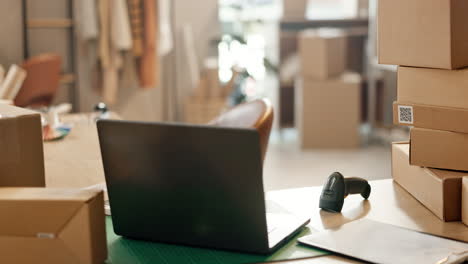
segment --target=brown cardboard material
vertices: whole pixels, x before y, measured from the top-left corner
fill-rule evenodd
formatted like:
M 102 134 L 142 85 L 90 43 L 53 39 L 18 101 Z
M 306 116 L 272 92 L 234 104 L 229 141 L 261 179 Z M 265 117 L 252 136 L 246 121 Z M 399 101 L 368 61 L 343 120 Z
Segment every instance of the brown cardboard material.
M 0 186 L 5 187 L 45 187 L 44 162 L 41 119 L 40 115 L 36 112 L 0 103 Z
M 400 65 L 431 68 L 454 69 L 468 66 L 468 23 L 468 2 L 464 0 L 453 0 L 449 1 L 433 0 L 380 0 L 378 7 L 378 43 L 379 63 L 384 64 Z
M 468 226 L 468 176 L 464 176 L 462 182 L 462 220 L 464 224 Z
M 304 19 L 308 3 L 308 0 L 289 0 L 283 2 L 283 18 L 286 19 Z
M 468 176 L 468 172 L 460 172 L 447 170 L 433 169 L 410 165 L 409 161 L 410 155 L 410 145 L 406 142 L 392 143 L 392 173 L 393 179 L 439 218 L 445 221 L 461 221 L 461 192 L 462 178 Z
M 347 65 L 347 37 L 344 31 L 333 29 L 314 29 L 310 30 L 306 30 L 300 33 L 298 45 L 301 64 L 301 71 L 303 76 L 322 80 L 336 77 L 345 72 Z
M 400 102 L 394 102 L 393 107 L 393 117 L 395 125 L 412 126 L 420 128 L 424 128 L 464 133 L 468 133 L 468 109 L 425 105 Z
M 297 81 L 295 97 L 296 115 L 296 125 L 298 128 L 301 147 L 304 149 L 317 148 L 354 148 L 359 147 L 360 143 L 359 129 L 361 117 L 360 103 L 361 81 L 359 74 L 353 73 L 347 73 L 336 79 L 326 80 L 321 81 L 309 78 L 303 78 Z
M 0 188 L 0 210 L 2 214 L 0 221 L 0 244 L 1 262 L 22 264 L 37 263 L 60 264 L 66 263 L 83 264 L 103 264 L 107 257 L 107 244 L 106 239 L 103 192 L 72 189 L 26 188 Z
M 408 103 L 420 104 L 458 108 L 468 108 L 468 84 L 468 68 L 457 70 L 448 70 L 432 69 L 405 67 L 398 67 L 398 101 Z
M 185 103 L 184 108 L 185 112 L 184 113 L 184 118 L 185 122 L 189 123 L 198 124 L 206 124 L 213 120 L 221 114 L 226 105 L 226 99 L 220 98 L 205 98 L 204 100 L 200 100 L 196 98 L 188 98 Z
M 410 164 L 420 166 L 444 169 L 468 171 L 468 155 L 466 155 L 466 151 L 468 148 L 468 134 L 447 131 L 426 129 L 422 128 L 412 128 L 410 136 L 411 139 L 410 144 L 411 148 L 410 155 Z

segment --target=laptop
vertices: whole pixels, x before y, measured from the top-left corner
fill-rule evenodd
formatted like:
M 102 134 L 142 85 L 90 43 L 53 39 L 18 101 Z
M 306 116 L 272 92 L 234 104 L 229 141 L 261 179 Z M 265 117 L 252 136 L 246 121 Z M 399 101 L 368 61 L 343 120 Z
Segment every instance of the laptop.
M 292 215 L 277 205 L 268 205 L 272 210 L 268 213 L 264 195 L 261 152 L 258 131 L 251 129 L 243 129 L 163 123 L 155 123 L 109 120 L 100 120 L 97 124 L 102 157 L 114 229 L 115 233 L 127 238 L 253 253 L 267 254 L 272 252 L 298 233 L 311 220 Z

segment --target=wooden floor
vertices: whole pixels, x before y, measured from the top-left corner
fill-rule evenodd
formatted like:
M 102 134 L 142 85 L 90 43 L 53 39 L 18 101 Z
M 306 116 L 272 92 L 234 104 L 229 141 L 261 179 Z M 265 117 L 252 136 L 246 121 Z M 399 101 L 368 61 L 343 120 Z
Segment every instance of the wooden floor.
M 303 151 L 298 148 L 297 137 L 295 133 L 291 133 L 281 137 L 277 134 L 273 134 L 270 143 L 264 169 L 264 182 L 266 191 L 298 187 L 323 185 L 330 174 L 335 171 L 339 171 L 346 177 L 356 176 L 371 180 L 391 178 L 391 157 L 390 146 L 377 145 L 373 145 L 354 150 L 313 150 Z

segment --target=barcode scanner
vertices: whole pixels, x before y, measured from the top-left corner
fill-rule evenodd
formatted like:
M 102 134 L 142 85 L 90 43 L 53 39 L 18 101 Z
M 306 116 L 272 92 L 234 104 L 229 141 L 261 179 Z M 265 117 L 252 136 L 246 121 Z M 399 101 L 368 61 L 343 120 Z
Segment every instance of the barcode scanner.
M 371 187 L 366 179 L 359 178 L 355 177 L 349 178 L 345 178 L 340 172 L 335 172 L 329 176 L 326 183 L 323 188 L 320 199 L 319 207 L 324 210 L 337 213 L 341 212 L 343 206 L 344 200 L 349 194 L 361 194 L 364 199 L 368 199 L 370 195 L 371 191 Z

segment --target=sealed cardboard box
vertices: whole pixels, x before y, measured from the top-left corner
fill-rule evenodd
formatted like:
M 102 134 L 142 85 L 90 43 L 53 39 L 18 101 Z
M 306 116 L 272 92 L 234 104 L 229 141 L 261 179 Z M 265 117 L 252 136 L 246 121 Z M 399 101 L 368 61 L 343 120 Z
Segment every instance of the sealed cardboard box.
M 0 188 L 0 209 L 2 216 L 0 220 L 0 262 L 22 264 L 37 263 L 60 264 L 66 263 L 87 264 L 103 264 L 107 257 L 107 248 L 105 224 L 103 192 L 72 189 L 26 188 Z
M 462 108 L 456 108 L 437 106 L 399 102 L 394 102 L 393 107 L 393 113 L 394 125 L 413 126 L 420 128 L 424 128 L 457 132 L 468 133 L 468 109 Z
M 468 157 L 467 153 L 468 145 L 468 134 L 448 131 L 436 130 L 420 128 L 412 128 L 410 136 L 411 139 L 410 144 L 410 163 L 414 165 L 444 169 L 468 171 Z
M 466 177 L 463 177 L 462 186 L 462 220 L 464 224 L 468 226 L 468 176 L 464 176 Z
M 380 0 L 378 7 L 378 51 L 379 63 L 384 64 L 400 65 L 431 68 L 454 69 L 468 66 L 468 26 L 468 2 L 464 0 L 453 0 L 449 1 L 441 0 Z
M 340 30 L 332 29 L 311 29 L 300 32 L 298 44 L 302 75 L 305 77 L 318 79 L 322 80 L 340 76 L 346 70 L 347 60 L 346 62 L 347 54 L 347 38 L 346 33 Z
M 40 114 L 36 112 L 3 104 L 0 105 L 0 186 L 9 187 L 45 187 L 44 162 L 41 119 Z
M 304 149 L 317 148 L 355 148 L 360 146 L 360 136 L 359 131 L 361 116 L 360 96 L 361 86 L 361 79 L 359 74 L 351 73 L 347 73 L 338 78 L 322 81 L 309 78 L 303 78 L 297 81 L 296 88 L 295 99 L 296 125 L 298 129 L 301 147 Z
M 397 97 L 400 102 L 438 106 L 458 108 L 468 108 L 468 84 L 468 68 L 457 70 L 450 70 L 432 69 L 405 67 L 398 67 L 398 88 Z
M 409 161 L 410 151 L 410 145 L 406 142 L 392 143 L 392 173 L 393 179 L 439 218 L 445 221 L 460 221 L 461 217 L 461 193 L 462 177 L 468 176 L 468 172 L 459 172 L 447 170 L 433 169 L 410 165 Z

